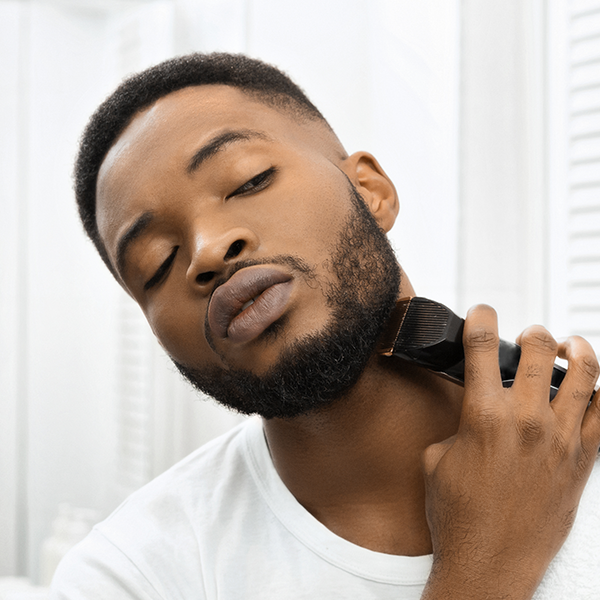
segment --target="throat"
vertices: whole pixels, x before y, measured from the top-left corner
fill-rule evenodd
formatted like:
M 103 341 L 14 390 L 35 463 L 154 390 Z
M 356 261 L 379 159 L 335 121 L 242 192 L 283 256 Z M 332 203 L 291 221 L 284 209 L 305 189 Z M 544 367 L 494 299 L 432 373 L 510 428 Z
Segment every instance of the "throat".
M 373 551 L 396 555 L 417 556 L 431 553 L 431 540 L 425 514 L 425 489 L 421 466 L 421 456 L 426 447 L 454 435 L 458 428 L 462 395 L 462 388 L 415 367 L 400 367 L 400 373 L 371 368 L 347 396 L 326 410 L 292 419 L 271 419 L 264 422 L 266 436 L 276 470 L 286 486 L 304 508 L 335 534 L 355 544 Z
M 304 506 L 313 516 L 335 534 L 352 543 L 375 552 L 395 555 L 410 556 L 428 555 L 432 552 L 431 539 L 425 516 L 424 505 L 424 497 L 413 495 L 409 497 L 400 497 L 384 501 L 379 500 L 348 502 L 346 504 L 322 505 L 318 507 Z

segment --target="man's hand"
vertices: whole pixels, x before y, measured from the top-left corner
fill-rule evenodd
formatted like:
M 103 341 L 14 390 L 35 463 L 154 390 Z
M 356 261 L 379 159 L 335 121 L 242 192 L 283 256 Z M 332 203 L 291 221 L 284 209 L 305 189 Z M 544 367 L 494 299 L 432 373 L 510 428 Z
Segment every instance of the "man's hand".
M 465 349 L 465 392 L 458 434 L 449 439 L 426 448 L 423 459 L 427 493 L 426 510 L 433 543 L 434 565 L 422 599 L 530 599 L 552 559 L 564 541 L 573 523 L 581 495 L 600 447 L 600 392 L 589 403 L 600 370 L 593 350 L 583 338 L 572 337 L 560 344 L 541 326 L 530 327 L 518 339 L 523 351 L 513 388 L 502 388 L 498 363 L 498 339 L 496 313 L 488 306 L 478 306 L 470 311 L 465 323 L 463 342 Z M 549 403 L 550 383 L 553 365 L 557 355 L 568 360 L 568 371 L 555 399 Z

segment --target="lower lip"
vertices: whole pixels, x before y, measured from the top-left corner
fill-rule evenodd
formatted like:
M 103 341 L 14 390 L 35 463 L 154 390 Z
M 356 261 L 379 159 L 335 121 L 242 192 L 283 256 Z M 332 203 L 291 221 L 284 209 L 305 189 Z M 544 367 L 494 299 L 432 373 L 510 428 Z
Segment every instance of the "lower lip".
M 292 281 L 271 285 L 255 301 L 232 320 L 227 330 L 227 338 L 234 343 L 243 343 L 255 339 L 284 314 L 292 291 Z

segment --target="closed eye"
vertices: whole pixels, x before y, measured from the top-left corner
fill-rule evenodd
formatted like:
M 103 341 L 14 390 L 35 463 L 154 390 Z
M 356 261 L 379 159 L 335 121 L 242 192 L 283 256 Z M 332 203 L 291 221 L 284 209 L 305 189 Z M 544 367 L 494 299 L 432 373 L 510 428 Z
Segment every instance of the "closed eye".
M 144 291 L 148 290 L 160 283 L 164 277 L 168 272 L 175 258 L 178 249 L 177 245 L 169 256 L 160 266 L 152 277 L 145 283 L 144 287 Z
M 251 179 L 238 188 L 232 193 L 227 196 L 228 199 L 235 196 L 257 192 L 267 187 L 271 182 L 277 170 L 275 167 L 271 167 Z

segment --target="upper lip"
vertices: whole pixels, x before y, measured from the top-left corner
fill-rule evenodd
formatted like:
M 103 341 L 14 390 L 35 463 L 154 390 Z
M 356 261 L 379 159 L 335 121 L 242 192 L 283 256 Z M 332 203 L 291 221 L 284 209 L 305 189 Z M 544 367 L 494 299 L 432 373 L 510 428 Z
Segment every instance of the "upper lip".
M 271 286 L 291 280 L 292 276 L 273 267 L 267 266 L 254 266 L 244 268 L 238 271 L 225 283 L 219 286 L 214 292 L 211 298 L 208 309 L 208 324 L 214 336 L 221 338 L 226 338 L 228 328 L 231 322 L 240 311 L 245 303 L 255 298 Z

